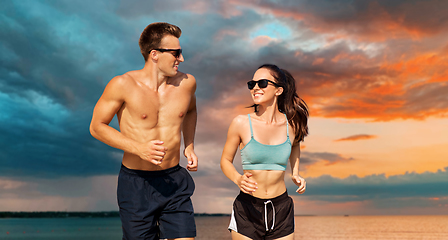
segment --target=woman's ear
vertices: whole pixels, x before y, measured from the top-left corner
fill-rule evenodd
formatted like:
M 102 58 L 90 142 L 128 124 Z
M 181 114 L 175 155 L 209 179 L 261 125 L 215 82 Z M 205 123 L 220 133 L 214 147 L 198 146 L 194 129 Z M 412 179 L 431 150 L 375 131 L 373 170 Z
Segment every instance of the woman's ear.
M 280 96 L 283 92 L 283 87 L 278 87 L 276 92 L 276 96 Z

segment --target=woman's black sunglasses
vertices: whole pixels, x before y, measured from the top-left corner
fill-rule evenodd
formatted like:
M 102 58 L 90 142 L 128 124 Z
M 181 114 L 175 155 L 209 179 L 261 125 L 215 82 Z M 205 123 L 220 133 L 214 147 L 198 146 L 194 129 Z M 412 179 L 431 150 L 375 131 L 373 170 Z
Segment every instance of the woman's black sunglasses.
M 175 58 L 179 58 L 179 57 L 182 53 L 182 49 L 155 49 L 153 50 L 159 51 L 163 53 L 164 52 L 172 52 L 172 54 Z
M 270 80 L 266 79 L 261 79 L 257 81 L 252 80 L 247 82 L 248 87 L 251 91 L 254 88 L 257 83 L 258 83 L 259 88 L 266 88 L 268 85 L 268 83 L 271 83 L 277 87 L 281 87 L 278 84 Z

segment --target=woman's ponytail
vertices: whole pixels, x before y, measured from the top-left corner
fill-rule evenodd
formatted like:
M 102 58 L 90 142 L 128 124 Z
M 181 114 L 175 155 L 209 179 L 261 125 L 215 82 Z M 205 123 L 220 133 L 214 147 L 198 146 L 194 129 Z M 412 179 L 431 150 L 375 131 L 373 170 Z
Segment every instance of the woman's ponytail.
M 304 140 L 304 137 L 308 135 L 308 127 L 307 123 L 308 121 L 309 113 L 307 105 L 304 100 L 299 97 L 296 91 L 295 80 L 291 74 L 287 70 L 281 69 L 285 76 L 285 85 L 284 89 L 283 94 L 279 96 L 278 101 L 278 107 L 281 112 L 285 113 L 287 117 L 289 122 L 293 127 L 295 131 L 295 138 L 294 142 L 299 142 Z

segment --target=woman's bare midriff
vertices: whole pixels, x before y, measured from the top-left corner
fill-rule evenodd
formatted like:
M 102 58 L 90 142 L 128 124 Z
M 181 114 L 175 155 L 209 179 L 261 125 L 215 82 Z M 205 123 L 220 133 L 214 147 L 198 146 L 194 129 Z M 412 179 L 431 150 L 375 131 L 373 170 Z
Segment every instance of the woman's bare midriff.
M 256 182 L 258 188 L 255 192 L 251 193 L 252 196 L 263 199 L 273 198 L 278 196 L 282 194 L 286 191 L 286 188 L 284 180 L 285 175 L 285 171 L 275 170 L 245 170 L 244 172 L 252 173 L 251 179 Z

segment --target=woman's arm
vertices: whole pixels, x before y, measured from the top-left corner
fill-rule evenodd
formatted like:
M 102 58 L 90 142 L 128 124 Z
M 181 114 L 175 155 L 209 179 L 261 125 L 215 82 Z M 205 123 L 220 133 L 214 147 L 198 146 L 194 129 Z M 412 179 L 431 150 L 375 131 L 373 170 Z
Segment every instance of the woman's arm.
M 253 192 L 257 189 L 257 183 L 249 178 L 253 175 L 250 173 L 246 173 L 242 175 L 238 173 L 233 164 L 234 157 L 238 148 L 239 144 L 241 143 L 240 130 L 243 120 L 241 116 L 234 118 L 231 124 L 228 131 L 226 143 L 224 147 L 221 159 L 221 168 L 224 174 L 240 188 L 244 193 L 248 193 Z
M 306 188 L 306 181 L 299 174 L 300 151 L 300 143 L 296 143 L 298 144 L 293 145 L 290 157 L 290 163 L 292 171 L 292 180 L 299 188 L 295 191 L 301 194 L 305 192 Z

